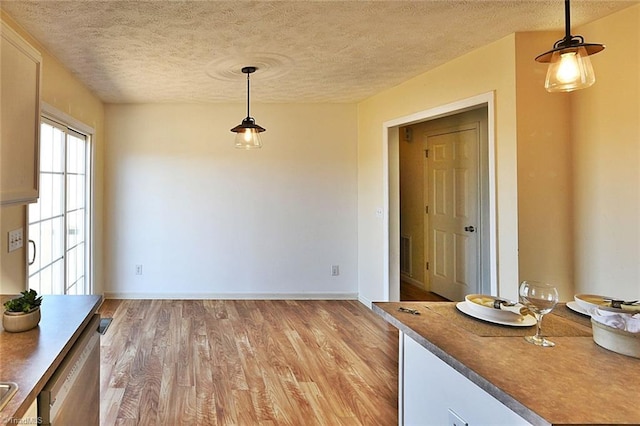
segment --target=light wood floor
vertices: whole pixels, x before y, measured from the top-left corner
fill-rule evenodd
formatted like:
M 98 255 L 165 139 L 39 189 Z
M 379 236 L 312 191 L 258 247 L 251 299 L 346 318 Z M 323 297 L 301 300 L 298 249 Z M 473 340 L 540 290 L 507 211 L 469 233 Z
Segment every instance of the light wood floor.
M 449 301 L 449 300 L 435 293 L 428 291 L 426 291 L 414 285 L 409 283 L 401 282 L 400 291 L 400 300 L 403 301 Z
M 398 331 L 357 301 L 237 301 L 205 300 L 184 301 L 166 300 L 106 300 L 100 310 L 103 317 L 113 317 L 113 322 L 101 339 L 101 422 L 103 426 L 122 425 L 397 425 L 398 371 Z

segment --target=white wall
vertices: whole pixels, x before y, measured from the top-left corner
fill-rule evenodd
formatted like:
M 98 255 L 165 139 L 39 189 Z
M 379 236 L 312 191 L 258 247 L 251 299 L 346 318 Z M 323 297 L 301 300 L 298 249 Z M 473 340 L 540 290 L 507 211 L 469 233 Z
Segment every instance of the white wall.
M 259 124 L 267 128 L 262 150 L 246 151 L 233 148 L 233 135 L 229 130 L 244 118 L 244 105 L 173 105 L 108 105 L 105 110 L 107 143 L 105 150 L 105 260 L 107 275 L 104 294 L 108 297 L 168 297 L 353 298 L 357 297 L 357 172 L 356 105 L 252 105 L 252 114 Z M 331 265 L 340 265 L 340 276 L 331 276 Z M 143 275 L 135 275 L 136 264 L 143 264 Z

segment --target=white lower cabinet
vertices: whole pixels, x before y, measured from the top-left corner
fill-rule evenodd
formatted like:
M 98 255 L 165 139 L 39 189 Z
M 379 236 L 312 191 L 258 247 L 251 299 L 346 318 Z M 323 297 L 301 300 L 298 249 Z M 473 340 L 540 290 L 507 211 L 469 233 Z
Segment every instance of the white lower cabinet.
M 477 425 L 530 425 L 524 419 L 461 374 L 404 333 L 400 333 L 401 337 L 400 362 L 400 411 L 399 422 L 401 426 L 446 425 L 454 426 Z

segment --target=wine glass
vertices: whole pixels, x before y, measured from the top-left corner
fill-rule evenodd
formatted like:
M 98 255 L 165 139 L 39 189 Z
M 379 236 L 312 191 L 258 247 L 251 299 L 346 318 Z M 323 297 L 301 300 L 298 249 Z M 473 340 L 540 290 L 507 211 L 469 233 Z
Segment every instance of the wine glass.
M 525 336 L 525 340 L 536 345 L 547 347 L 555 346 L 555 344 L 542 336 L 541 331 L 541 323 L 544 315 L 552 311 L 558 302 L 558 291 L 554 285 L 547 283 L 535 281 L 523 281 L 520 286 L 519 291 L 519 295 L 522 303 L 534 313 L 537 321 L 537 328 L 535 336 Z

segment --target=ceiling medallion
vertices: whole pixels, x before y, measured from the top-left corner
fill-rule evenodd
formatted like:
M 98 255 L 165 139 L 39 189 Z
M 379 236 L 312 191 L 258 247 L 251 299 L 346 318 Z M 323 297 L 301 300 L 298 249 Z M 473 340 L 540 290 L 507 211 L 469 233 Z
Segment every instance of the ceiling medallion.
M 217 80 L 229 82 L 237 82 L 244 74 L 241 69 L 248 63 L 260 71 L 260 80 L 262 81 L 279 78 L 287 74 L 293 68 L 294 60 L 288 56 L 272 53 L 264 53 L 247 54 L 217 59 L 208 63 L 205 69 L 207 74 L 212 78 Z

